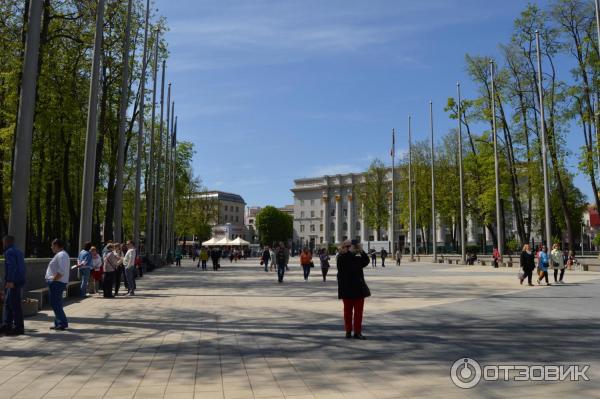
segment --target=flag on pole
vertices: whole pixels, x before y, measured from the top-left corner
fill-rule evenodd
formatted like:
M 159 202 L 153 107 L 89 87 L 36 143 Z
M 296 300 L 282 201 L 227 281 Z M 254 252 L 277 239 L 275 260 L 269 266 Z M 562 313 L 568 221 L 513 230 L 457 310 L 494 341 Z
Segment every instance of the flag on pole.
M 177 123 L 177 117 L 175 117 L 175 119 L 173 131 L 172 138 L 171 147 L 174 148 L 176 147 L 176 143 Z
M 393 129 L 392 132 L 392 145 L 390 154 L 393 159 L 395 156 L 395 129 Z

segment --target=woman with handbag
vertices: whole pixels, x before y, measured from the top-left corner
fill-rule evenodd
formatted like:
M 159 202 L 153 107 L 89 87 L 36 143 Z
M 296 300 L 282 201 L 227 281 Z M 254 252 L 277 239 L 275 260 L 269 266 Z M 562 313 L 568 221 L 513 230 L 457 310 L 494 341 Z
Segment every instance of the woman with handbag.
M 319 257 L 321 265 L 322 274 L 323 282 L 326 282 L 326 279 L 330 266 L 329 262 L 330 258 L 327 252 L 327 248 L 322 248 L 320 251 Z
M 90 250 L 92 257 L 92 263 L 93 269 L 92 267 L 91 275 L 93 279 L 92 290 L 94 294 L 98 294 L 100 290 L 102 290 L 103 263 L 102 257 L 99 255 L 96 247 L 92 246 Z
M 315 266 L 312 262 L 312 255 L 307 247 L 304 247 L 301 254 L 300 258 L 300 262 L 303 269 L 304 275 L 304 281 L 307 281 L 309 276 L 311 267 Z
M 112 289 L 115 281 L 115 277 L 119 261 L 119 259 L 116 255 L 114 251 L 114 247 L 112 243 L 109 243 L 106 248 L 107 249 L 106 253 L 104 257 L 104 268 L 103 295 L 104 298 L 113 298 L 115 297 L 112 292 Z
M 565 265 L 562 252 L 559 247 L 559 243 L 555 243 L 551 252 L 551 265 L 554 272 L 554 281 L 558 284 L 562 284 L 564 275 Z M 558 279 L 558 273 L 560 269 L 560 279 Z
M 344 322 L 346 334 L 346 338 L 351 338 L 353 330 L 355 339 L 365 340 L 366 338 L 362 333 L 362 323 L 365 298 L 371 296 L 370 291 L 365 281 L 363 270 L 369 263 L 369 257 L 362 249 L 357 241 L 346 240 L 342 244 L 337 260 L 338 298 L 343 300 L 344 308 Z
M 531 250 L 529 244 L 525 244 L 522 251 L 520 258 L 520 263 L 523 273 L 520 277 L 520 284 L 522 284 L 526 277 L 527 278 L 529 286 L 533 286 L 532 281 L 532 274 L 535 267 L 535 256 Z

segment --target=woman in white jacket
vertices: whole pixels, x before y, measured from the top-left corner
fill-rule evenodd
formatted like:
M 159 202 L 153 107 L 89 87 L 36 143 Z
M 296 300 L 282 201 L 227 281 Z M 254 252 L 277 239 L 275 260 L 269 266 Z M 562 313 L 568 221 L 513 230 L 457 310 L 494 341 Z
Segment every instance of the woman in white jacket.
M 554 271 L 554 279 L 555 283 L 562 284 L 565 270 L 565 266 L 563 258 L 562 252 L 559 248 L 559 244 L 555 243 L 552 248 L 550 256 L 551 260 L 551 267 Z M 560 269 L 560 279 L 558 279 L 558 272 Z

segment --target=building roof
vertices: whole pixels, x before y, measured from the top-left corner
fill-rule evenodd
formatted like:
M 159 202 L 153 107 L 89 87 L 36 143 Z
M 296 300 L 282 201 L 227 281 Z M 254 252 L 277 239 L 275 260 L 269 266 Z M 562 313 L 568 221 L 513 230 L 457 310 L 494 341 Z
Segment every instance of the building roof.
M 244 205 L 246 204 L 244 200 L 240 195 L 221 191 L 213 190 L 215 191 L 209 191 L 199 194 L 200 197 L 205 197 L 212 198 L 225 201 L 236 202 Z

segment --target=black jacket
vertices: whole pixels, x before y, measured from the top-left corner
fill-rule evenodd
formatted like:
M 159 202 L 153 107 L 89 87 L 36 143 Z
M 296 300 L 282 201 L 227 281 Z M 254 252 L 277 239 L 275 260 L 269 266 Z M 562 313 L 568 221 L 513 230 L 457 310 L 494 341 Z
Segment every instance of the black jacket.
M 365 252 L 361 251 L 360 253 L 355 253 L 349 252 L 338 255 L 337 260 L 338 299 L 354 299 L 365 298 L 371 296 L 370 291 L 364 279 L 363 268 L 367 266 L 370 262 L 369 258 Z
M 520 259 L 520 263 L 521 267 L 524 271 L 528 271 L 536 269 L 535 268 L 535 256 L 533 252 L 529 253 L 525 252 L 524 250 L 521 254 Z

